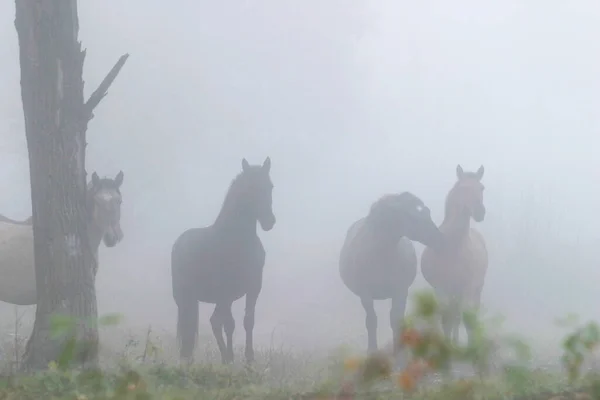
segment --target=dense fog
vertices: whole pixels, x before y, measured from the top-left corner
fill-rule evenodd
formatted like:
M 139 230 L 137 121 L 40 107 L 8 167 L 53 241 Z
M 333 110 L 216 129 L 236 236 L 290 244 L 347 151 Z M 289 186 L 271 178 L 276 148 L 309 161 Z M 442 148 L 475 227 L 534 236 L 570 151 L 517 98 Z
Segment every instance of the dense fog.
M 586 0 L 575 2 L 439 0 L 416 3 L 362 0 L 229 2 L 132 0 L 118 1 L 87 0 L 79 3 L 80 37 L 87 52 L 84 69 L 86 97 L 93 91 L 122 53 L 132 54 L 95 114 L 88 128 L 87 171 L 112 177 L 124 170 L 122 220 L 124 240 L 111 250 L 101 245 L 97 290 L 100 313 L 121 312 L 126 318 L 123 326 L 113 329 L 143 334 L 149 324 L 167 339 L 175 335 L 176 307 L 171 293 L 170 252 L 175 238 L 186 229 L 213 223 L 231 181 L 241 170 L 242 157 L 257 165 L 270 156 L 276 226 L 271 232 L 259 232 L 267 252 L 263 289 L 257 305 L 255 334 L 257 346 L 283 345 L 297 349 L 329 348 L 344 343 L 365 347 L 364 309 L 338 278 L 338 254 L 349 224 L 366 214 L 371 204 L 385 193 L 412 191 L 430 207 L 436 224 L 442 222 L 445 196 L 455 181 L 457 163 L 472 172 L 484 164 L 486 220 L 476 226 L 484 233 L 491 258 L 483 296 L 483 307 L 506 318 L 505 328 L 536 337 L 536 345 L 550 344 L 562 334 L 553 321 L 571 311 L 585 318 L 599 318 L 600 238 L 598 231 L 600 118 L 600 4 Z M 0 214 L 19 219 L 31 215 L 29 172 L 20 91 L 18 45 L 14 22 L 14 1 L 0 3 L 0 188 Z M 389 302 L 379 302 L 379 336 L 386 342 L 391 336 L 388 321 Z M 213 341 L 208 318 L 214 305 L 200 304 L 200 329 L 204 341 Z M 235 304 L 235 345 L 243 345 L 242 299 Z M 1 304 L 3 329 L 12 330 L 13 305 Z M 411 290 L 428 287 L 420 275 Z M 23 307 L 31 321 L 34 313 L 31 307 Z

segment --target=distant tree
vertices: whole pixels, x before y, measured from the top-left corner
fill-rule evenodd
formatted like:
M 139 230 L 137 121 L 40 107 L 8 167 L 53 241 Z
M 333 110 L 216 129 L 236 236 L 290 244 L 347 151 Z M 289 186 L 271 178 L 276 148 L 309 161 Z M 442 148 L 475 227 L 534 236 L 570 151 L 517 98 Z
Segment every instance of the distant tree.
M 37 309 L 33 332 L 28 342 L 23 365 L 30 369 L 44 368 L 59 355 L 65 342 L 51 337 L 51 315 L 58 314 L 74 317 L 76 321 L 97 319 L 97 305 L 92 267 L 95 261 L 88 243 L 86 225 L 86 178 L 85 163 L 86 131 L 94 109 L 99 103 L 129 56 L 123 55 L 87 102 L 84 101 L 82 72 L 85 54 L 78 39 L 77 0 L 16 0 L 16 27 L 20 49 L 21 91 L 29 158 L 33 219 L 35 266 L 37 285 Z M 75 362 L 94 366 L 97 362 L 98 331 L 93 325 L 79 323 L 74 337 L 87 345 L 84 351 L 75 352 Z

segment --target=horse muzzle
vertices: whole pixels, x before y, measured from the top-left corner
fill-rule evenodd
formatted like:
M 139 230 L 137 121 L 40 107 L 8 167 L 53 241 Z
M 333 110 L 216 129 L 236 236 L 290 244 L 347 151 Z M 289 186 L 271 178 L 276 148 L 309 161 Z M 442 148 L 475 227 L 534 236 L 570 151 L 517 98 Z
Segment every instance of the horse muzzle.
M 263 231 L 267 232 L 271 230 L 274 226 L 276 222 L 276 217 L 272 214 L 268 216 L 269 217 L 259 219 L 259 222 Z
M 119 225 L 115 227 L 111 228 L 105 233 L 104 238 L 104 242 L 107 247 L 111 248 L 113 247 L 123 239 L 124 235 Z
M 473 212 L 472 216 L 475 222 L 479 222 L 477 223 L 483 222 L 483 221 L 485 218 L 486 210 L 484 206 L 482 205 L 481 207 L 477 207 Z

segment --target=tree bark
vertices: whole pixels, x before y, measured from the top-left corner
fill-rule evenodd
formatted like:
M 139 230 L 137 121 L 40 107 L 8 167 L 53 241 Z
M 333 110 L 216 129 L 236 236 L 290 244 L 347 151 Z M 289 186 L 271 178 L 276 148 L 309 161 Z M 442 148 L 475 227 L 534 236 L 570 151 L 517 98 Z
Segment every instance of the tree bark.
M 52 338 L 50 322 L 53 314 L 69 315 L 78 321 L 75 338 L 87 344 L 86 351 L 77 352 L 75 361 L 81 364 L 94 366 L 97 362 L 98 333 L 96 327 L 82 322 L 97 319 L 97 305 L 92 267 L 95 260 L 87 239 L 85 150 L 87 125 L 92 116 L 93 109 L 103 97 L 128 55 L 123 56 L 88 103 L 84 102 L 82 73 L 85 54 L 78 39 L 77 0 L 15 0 L 16 6 L 15 22 L 20 49 L 21 87 L 30 169 L 37 297 L 36 317 L 32 334 L 28 341 L 23 366 L 28 369 L 43 369 L 60 355 L 65 340 Z

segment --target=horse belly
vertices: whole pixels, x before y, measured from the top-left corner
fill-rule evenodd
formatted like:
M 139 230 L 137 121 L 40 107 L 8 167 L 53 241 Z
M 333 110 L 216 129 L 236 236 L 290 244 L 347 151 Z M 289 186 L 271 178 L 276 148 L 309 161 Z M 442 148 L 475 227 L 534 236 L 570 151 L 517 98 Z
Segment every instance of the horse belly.
M 262 282 L 262 266 L 249 264 L 247 261 L 243 263 L 236 259 L 231 259 L 218 263 L 214 263 L 203 268 L 199 266 L 197 270 L 199 273 L 194 281 L 198 282 L 195 292 L 197 293 L 199 301 L 212 303 L 221 302 L 233 302 L 243 297 L 259 278 Z
M 356 260 L 341 270 L 342 279 L 346 285 L 352 292 L 358 296 L 366 296 L 378 300 L 387 299 L 391 298 L 400 292 L 407 290 L 415 280 L 417 272 L 417 264 L 416 255 L 413 247 L 413 252 L 406 252 L 406 248 L 402 247 L 402 252 L 395 251 L 399 249 L 394 249 L 386 256 L 381 254 L 382 257 L 373 257 L 372 261 L 366 260 Z
M 31 305 L 36 303 L 36 283 L 34 257 L 33 238 L 32 228 L 29 226 L 24 226 L 2 223 L 0 226 L 0 301 L 18 305 Z

